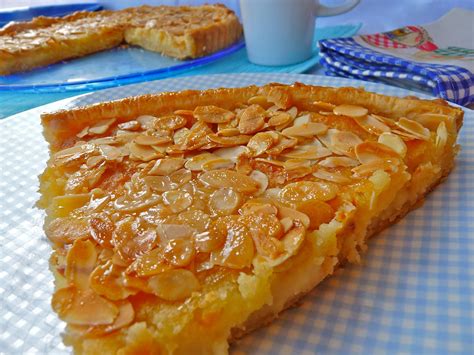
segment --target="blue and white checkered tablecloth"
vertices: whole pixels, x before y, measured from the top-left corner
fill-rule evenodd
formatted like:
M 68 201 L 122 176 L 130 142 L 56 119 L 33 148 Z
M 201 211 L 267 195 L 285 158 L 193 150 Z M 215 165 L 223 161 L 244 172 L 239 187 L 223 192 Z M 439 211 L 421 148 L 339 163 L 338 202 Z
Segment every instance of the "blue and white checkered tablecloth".
M 278 320 L 246 337 L 231 348 L 231 354 L 346 354 L 350 353 L 381 354 L 472 354 L 474 347 L 474 222 L 474 113 L 466 109 L 465 123 L 458 140 L 462 147 L 455 169 L 449 177 L 429 195 L 424 205 L 371 240 L 361 265 L 348 265 L 320 285 L 304 299 L 299 307 L 284 312 Z M 231 87 L 272 82 L 292 83 L 296 81 L 317 85 L 340 86 L 363 86 L 368 90 L 391 95 L 406 96 L 414 93 L 398 88 L 378 84 L 338 78 L 288 74 L 243 74 L 239 75 L 201 76 L 164 80 L 110 89 L 37 108 L 0 121 L 0 354 L 64 354 L 71 351 L 61 344 L 60 333 L 64 325 L 51 310 L 52 277 L 48 269 L 49 246 L 42 232 L 42 212 L 32 207 L 37 198 L 37 175 L 44 169 L 48 148 L 42 137 L 39 116 L 41 112 L 77 106 L 139 94 L 186 89 L 201 89 L 213 87 Z
M 408 87 L 424 88 L 432 91 L 432 94 L 452 102 L 465 106 L 474 103 L 474 74 L 468 70 L 457 66 L 423 63 L 411 61 L 375 51 L 358 43 L 353 38 L 326 39 L 319 42 L 321 59 L 320 63 L 324 66 L 327 74 L 352 78 L 375 81 L 380 80 L 387 82 L 398 83 L 403 86 Z

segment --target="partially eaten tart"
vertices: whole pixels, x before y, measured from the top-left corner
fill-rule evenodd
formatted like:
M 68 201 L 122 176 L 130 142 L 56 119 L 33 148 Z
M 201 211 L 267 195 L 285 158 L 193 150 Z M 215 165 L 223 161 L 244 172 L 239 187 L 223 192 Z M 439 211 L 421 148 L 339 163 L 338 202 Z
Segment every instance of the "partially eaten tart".
M 370 236 L 396 221 L 411 209 L 451 171 L 457 151 L 456 138 L 462 123 L 463 112 L 442 102 L 384 96 L 353 88 L 331 88 L 296 84 L 290 86 L 277 84 L 239 88 L 180 92 L 141 96 L 43 115 L 44 134 L 50 145 L 51 155 L 41 181 L 39 206 L 46 210 L 45 231 L 54 248 L 50 263 L 57 283 L 52 300 L 53 309 L 67 324 L 65 343 L 73 346 L 76 353 L 161 354 L 226 354 L 229 342 L 272 318 L 314 287 L 344 262 L 358 262 Z
M 186 6 L 143 6 L 116 11 L 78 12 L 62 18 L 38 17 L 29 22 L 12 23 L 0 30 L 0 75 L 5 75 L 46 65 L 115 47 L 123 43 L 134 45 L 169 56 L 179 58 L 196 58 L 212 53 L 229 46 L 241 37 L 242 29 L 238 19 L 234 13 L 223 5 Z

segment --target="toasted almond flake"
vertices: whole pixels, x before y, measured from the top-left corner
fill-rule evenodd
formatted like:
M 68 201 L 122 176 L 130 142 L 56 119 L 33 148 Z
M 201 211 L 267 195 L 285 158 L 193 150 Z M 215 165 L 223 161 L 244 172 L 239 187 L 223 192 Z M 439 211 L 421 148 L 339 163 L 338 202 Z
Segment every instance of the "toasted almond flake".
M 298 211 L 294 209 L 282 206 L 278 207 L 278 218 L 281 219 L 289 218 L 292 222 L 291 224 L 293 225 L 295 221 L 299 221 L 306 227 L 304 228 L 308 228 L 310 224 L 310 220 L 308 216 L 304 213 Z
M 192 237 L 196 233 L 195 229 L 187 225 L 177 224 L 159 224 L 156 229 L 158 235 L 161 241 L 167 241 L 175 239 L 188 239 Z
M 263 196 L 265 197 L 274 199 L 278 199 L 280 194 L 281 188 L 267 188 L 267 190 L 265 191 Z
M 445 122 L 443 120 L 438 126 L 436 133 L 437 134 L 435 144 L 437 149 L 442 150 L 443 150 L 447 142 L 448 136 L 448 134 Z
M 386 132 L 380 135 L 378 139 L 378 142 L 390 148 L 397 153 L 403 158 L 404 158 L 407 152 L 407 147 L 403 140 L 397 135 L 392 133 Z
M 238 126 L 239 131 L 243 134 L 252 134 L 260 130 L 264 127 L 265 123 L 265 119 L 267 114 L 265 110 L 261 106 L 257 105 L 252 105 L 243 110 L 240 119 Z
M 129 201 L 124 201 L 120 199 L 120 198 L 114 201 L 114 208 L 118 211 L 124 213 L 133 213 L 140 212 L 146 210 L 155 205 L 159 204 L 162 200 L 161 196 L 154 196 L 143 200 L 141 199 Z M 150 178 L 152 177 L 147 177 Z
M 105 158 L 102 156 L 91 156 L 93 157 L 89 157 L 86 161 L 86 164 L 88 168 L 93 168 L 97 166 L 101 163 L 105 161 Z
M 282 161 L 271 159 L 260 158 L 256 158 L 255 161 L 272 165 L 280 167 L 284 167 L 284 162 Z
M 280 198 L 284 201 L 291 203 L 295 203 L 307 200 L 315 199 L 323 201 L 327 201 L 330 200 L 336 196 L 339 190 L 338 186 L 333 184 L 323 182 L 305 181 L 300 181 L 298 182 L 290 183 L 283 187 L 280 193 Z
M 256 195 L 260 195 L 267 189 L 269 182 L 267 175 L 262 172 L 258 170 L 254 170 L 250 173 L 249 177 L 255 181 L 256 181 L 259 187 L 259 189 L 256 194 Z
M 288 158 L 313 160 L 321 158 L 332 155 L 332 153 L 329 149 L 315 145 L 309 144 L 307 145 L 301 145 L 291 150 L 281 154 L 283 156 Z
M 301 126 L 307 124 L 311 122 L 311 116 L 310 114 L 306 114 L 301 116 L 300 116 L 296 118 L 295 119 L 293 122 L 293 126 Z
M 286 233 L 293 227 L 293 223 L 294 219 L 290 217 L 285 217 L 281 219 L 280 222 L 282 226 L 284 233 Z
M 100 154 L 101 152 L 102 157 L 109 161 L 112 161 L 117 160 L 122 157 L 125 156 L 125 151 L 120 148 L 104 144 L 99 146 Z
M 193 113 L 195 117 L 199 120 L 209 123 L 223 123 L 230 122 L 236 115 L 230 111 L 211 105 L 208 106 L 200 106 L 196 107 Z
M 173 140 L 174 144 L 179 145 L 181 145 L 185 143 L 186 139 L 190 132 L 190 131 L 188 128 L 184 127 L 180 129 L 175 131 L 173 136 Z
M 132 121 L 129 121 L 118 124 L 118 128 L 122 130 L 132 131 L 136 131 L 140 129 L 141 127 L 140 123 L 139 122 L 135 120 L 130 120 Z
M 90 287 L 98 294 L 114 301 L 124 299 L 137 292 L 135 292 L 123 286 L 122 277 L 123 268 L 114 264 L 110 258 L 103 264 L 99 264 L 90 275 L 89 282 L 90 280 Z
M 192 179 L 192 173 L 190 170 L 182 168 L 170 174 L 169 176 L 171 183 L 176 185 L 177 186 L 182 186 L 187 183 Z
M 292 148 L 298 144 L 298 140 L 296 138 L 292 137 L 287 137 L 281 136 L 278 143 L 271 148 L 267 150 L 267 154 L 276 156 L 281 154 L 284 150 L 291 148 Z
M 215 160 L 219 158 L 215 155 L 210 153 L 205 152 L 207 153 L 202 153 L 191 158 L 187 160 L 185 164 L 184 163 L 185 168 L 190 170 L 193 171 L 202 171 L 203 169 L 203 164 L 209 161 Z
M 185 210 L 192 204 L 193 200 L 193 196 L 189 193 L 185 191 L 181 190 L 175 190 L 171 191 L 163 192 L 163 201 L 166 205 L 170 206 L 171 210 L 175 213 L 178 213 Z
M 376 134 L 378 135 L 385 132 L 390 132 L 390 127 L 385 124 L 378 119 L 376 115 L 368 115 L 366 116 L 358 117 L 354 118 L 355 122 L 359 124 L 360 128 L 361 127 L 368 132 L 372 134 Z
M 115 320 L 112 324 L 108 325 L 104 328 L 104 333 L 108 334 L 124 327 L 132 323 L 133 319 L 134 321 L 135 313 L 132 304 L 128 301 L 122 301 L 119 305 L 119 313 Z
M 268 125 L 271 126 L 278 126 L 285 125 L 291 122 L 292 120 L 292 116 L 286 112 L 278 112 L 278 113 L 272 116 L 268 121 Z
M 207 138 L 212 142 L 219 144 L 220 146 L 227 147 L 239 145 L 246 144 L 248 143 L 251 137 L 250 135 L 240 135 L 228 137 L 218 136 L 214 134 L 210 134 Z
M 292 107 L 286 111 L 292 118 L 293 119 L 297 118 L 298 110 L 296 106 L 294 106 Z
M 240 133 L 239 129 L 235 128 L 221 128 L 223 129 L 219 129 L 217 133 L 218 136 L 227 137 L 231 137 L 240 135 Z
M 439 126 L 440 123 L 443 122 L 447 125 L 450 121 L 450 119 L 448 115 L 441 114 L 427 113 L 423 113 L 425 114 L 415 115 L 412 119 L 416 121 L 431 131 L 436 131 Z
M 331 147 L 334 151 L 343 154 L 352 156 L 354 148 L 359 144 L 364 141 L 359 137 L 353 133 L 348 131 L 339 131 L 335 130 L 331 132 L 330 137 Z
M 257 192 L 260 188 L 257 182 L 248 176 L 231 170 L 215 170 L 211 171 L 205 172 L 199 175 L 199 180 L 203 183 L 209 186 L 216 188 L 232 188 L 238 192 L 249 193 L 253 193 Z
M 248 102 L 249 105 L 253 105 L 254 104 L 259 105 L 266 109 L 267 108 L 271 106 L 272 104 L 268 102 L 266 97 L 261 95 L 256 95 L 258 96 L 254 96 L 249 99 Z
M 85 193 L 81 194 L 69 194 L 61 196 L 57 196 L 53 198 L 51 206 L 59 218 L 60 217 L 65 216 L 72 211 L 83 206 L 90 201 L 92 197 L 92 193 Z
M 110 118 L 112 119 L 108 119 L 100 121 L 92 126 L 88 129 L 88 134 L 94 134 L 99 135 L 105 133 L 112 125 L 116 120 L 116 118 Z
M 274 267 L 280 265 L 287 260 L 292 256 L 297 254 L 303 243 L 305 238 L 305 227 L 298 223 L 293 223 L 295 224 L 293 228 L 285 234 L 285 235 L 281 240 L 285 252 L 281 255 L 275 258 L 268 261 L 269 264 Z
M 276 143 L 278 142 L 278 135 L 272 132 L 259 132 L 252 137 L 246 146 L 250 149 L 253 156 L 259 156 L 265 152 Z
M 400 156 L 392 149 L 383 144 L 375 142 L 367 141 L 356 146 L 355 153 L 359 161 L 364 164 L 377 160 L 393 159 L 398 160 Z
M 305 124 L 295 125 L 285 129 L 281 132 L 288 136 L 307 137 L 311 137 L 316 135 L 325 133 L 327 131 L 327 127 L 325 124 L 317 122 L 310 122 Z
M 241 154 L 248 153 L 248 149 L 244 146 L 239 145 L 239 146 L 228 147 L 224 148 L 220 148 L 213 151 L 213 154 L 224 159 L 228 159 L 235 163 L 237 159 Z
M 148 175 L 161 175 L 166 176 L 183 167 L 185 162 L 185 160 L 181 158 L 166 158 L 162 159 L 158 159 L 154 164 L 152 168 L 148 171 Z
M 336 106 L 333 110 L 333 113 L 337 115 L 342 115 L 352 117 L 361 117 L 367 115 L 368 112 L 367 108 L 355 105 L 345 104 L 344 104 Z
M 421 139 L 418 136 L 411 134 L 403 130 L 396 129 L 392 129 L 391 132 L 392 133 L 397 135 L 405 141 L 410 141 L 417 140 Z
M 352 169 L 353 174 L 357 177 L 363 177 L 370 176 L 376 171 L 382 171 L 393 172 L 397 171 L 398 167 L 398 161 L 388 159 L 390 160 L 373 160 L 366 163 L 360 165 Z
M 148 161 L 159 158 L 163 157 L 163 154 L 156 151 L 152 148 L 148 146 L 145 146 L 139 145 L 133 142 L 131 142 L 128 146 L 130 150 L 130 159 L 135 160 L 139 160 L 147 162 Z
M 154 119 L 153 123 L 153 127 L 156 129 L 161 130 L 176 130 L 186 126 L 187 122 L 187 118 L 177 115 L 167 115 L 169 116 L 165 116 L 159 117 Z
M 353 181 L 349 178 L 337 172 L 332 172 L 322 168 L 317 168 L 319 169 L 312 173 L 314 174 L 312 175 L 319 179 L 339 184 L 347 184 L 352 182 Z
M 176 267 L 185 267 L 190 264 L 193 260 L 195 255 L 194 245 L 194 241 L 192 238 L 186 239 L 181 238 L 169 240 L 166 245 L 163 252 L 165 260 L 170 264 Z
M 401 117 L 397 123 L 396 123 L 398 127 L 412 135 L 419 138 L 420 139 L 425 140 L 429 140 L 430 136 L 430 131 L 426 128 L 416 121 L 410 120 L 406 118 L 402 117 L 402 119 Z
M 53 310 L 57 313 L 61 319 L 69 324 L 76 325 L 83 325 L 92 326 L 112 324 L 118 315 L 119 310 L 113 303 L 98 295 L 90 289 L 82 291 L 76 289 L 72 286 L 57 290 L 53 296 L 52 303 Z
M 89 126 L 84 127 L 78 134 L 77 132 L 76 136 L 79 138 L 83 138 L 89 134 Z
M 177 110 L 173 112 L 176 116 L 177 115 L 184 117 L 190 121 L 192 121 L 194 119 L 194 115 L 193 111 L 189 110 Z
M 51 159 L 54 165 L 65 165 L 72 162 L 81 160 L 87 156 L 93 153 L 96 149 L 95 145 L 91 144 L 82 144 L 80 145 L 76 145 L 72 147 L 61 150 L 54 154 Z
M 287 170 L 292 170 L 304 167 L 309 167 L 311 166 L 311 162 L 310 160 L 302 159 L 289 159 L 284 162 L 284 168 Z
M 147 176 L 143 178 L 146 184 L 146 185 L 150 187 L 153 191 L 158 192 L 163 192 L 175 189 L 177 188 L 177 185 L 171 182 L 169 176 Z
M 184 269 L 174 269 L 165 271 L 157 275 L 153 276 L 148 280 L 148 284 L 153 294 L 167 301 L 181 301 L 191 296 L 191 294 L 199 289 L 200 285 L 198 280 L 191 271 Z
M 140 123 L 141 127 L 145 130 L 150 129 L 154 127 L 154 121 L 156 118 L 155 116 L 147 115 L 142 115 L 136 118 L 136 120 Z
M 322 111 L 328 111 L 332 112 L 333 110 L 336 106 L 333 104 L 321 101 L 314 101 L 312 104 L 314 105 L 315 109 Z
M 141 145 L 147 146 L 154 145 L 158 145 L 167 143 L 171 142 L 171 138 L 167 136 L 158 136 L 160 137 L 142 134 L 137 136 L 134 140 L 135 143 Z
M 217 190 L 210 196 L 209 203 L 210 208 L 213 213 L 217 215 L 229 215 L 234 213 L 238 208 L 241 202 L 241 195 L 237 192 L 230 188 L 224 188 Z
M 327 168 L 348 167 L 352 167 L 356 166 L 360 164 L 359 161 L 349 157 L 331 156 L 333 157 L 328 157 L 322 160 L 317 164 L 319 165 Z
M 202 211 L 200 210 L 190 210 L 182 212 L 178 215 L 178 220 L 184 224 L 189 226 L 195 229 L 199 234 L 207 230 L 210 222 L 210 216 Z
M 278 212 L 278 210 L 274 205 L 270 203 L 266 203 L 254 202 L 254 200 L 251 200 L 247 202 L 239 209 L 239 213 L 243 215 L 262 215 L 271 214 L 276 215 Z
M 202 165 L 202 167 L 204 171 L 214 170 L 219 169 L 229 169 L 233 168 L 235 164 L 232 160 L 223 158 L 215 158 L 217 159 L 205 161 Z
M 94 270 L 97 258 L 97 252 L 93 243 L 88 240 L 77 239 L 67 253 L 65 276 L 70 283 L 75 285 L 78 289 L 85 290 L 89 287 L 89 276 L 92 272 Z

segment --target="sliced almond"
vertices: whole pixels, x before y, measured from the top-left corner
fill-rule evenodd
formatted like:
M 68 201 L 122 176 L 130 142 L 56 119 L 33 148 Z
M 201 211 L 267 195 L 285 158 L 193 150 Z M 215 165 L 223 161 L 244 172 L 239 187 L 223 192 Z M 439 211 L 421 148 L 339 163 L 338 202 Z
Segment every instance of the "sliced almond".
M 287 170 L 291 170 L 298 169 L 304 167 L 309 167 L 311 166 L 311 162 L 310 160 L 302 159 L 289 159 L 284 162 L 284 168 Z
M 423 113 L 425 114 L 415 115 L 412 119 L 416 121 L 431 131 L 436 131 L 440 124 L 440 123 L 445 122 L 443 123 L 448 124 L 450 121 L 450 117 L 447 115 L 441 114 L 427 113 Z
M 392 149 L 383 144 L 375 142 L 368 141 L 357 145 L 355 149 L 355 153 L 359 161 L 364 164 L 377 160 L 381 160 L 392 159 L 399 160 L 399 155 Z
M 297 118 L 298 110 L 296 106 L 294 106 L 292 107 L 286 111 L 292 118 L 293 119 Z
M 285 112 L 278 112 L 277 114 L 272 116 L 268 121 L 268 125 L 271 126 L 278 126 L 285 125 L 291 122 L 293 118 L 292 117 L 289 113 Z
M 397 171 L 398 167 L 398 162 L 394 160 L 371 160 L 352 169 L 353 174 L 357 177 L 364 177 L 371 176 L 374 172 L 379 171 L 393 172 Z
M 367 115 L 365 116 L 353 118 L 359 125 L 361 127 L 369 133 L 378 135 L 385 132 L 390 132 L 390 127 L 385 124 L 378 119 L 376 115 Z
M 145 130 L 149 129 L 154 128 L 154 124 L 153 126 L 154 121 L 156 118 L 155 116 L 147 115 L 142 115 L 136 118 L 136 120 L 140 123 L 141 127 Z
M 273 132 L 259 132 L 252 137 L 246 146 L 250 149 L 253 156 L 258 156 L 264 153 L 271 147 L 278 142 L 278 135 Z
M 169 206 L 174 213 L 178 213 L 185 210 L 192 204 L 193 200 L 193 196 L 189 193 L 183 190 L 175 190 L 169 191 L 163 193 L 162 197 L 165 204 Z
M 185 269 L 174 269 L 165 271 L 157 275 L 153 276 L 148 280 L 148 284 L 153 294 L 167 301 L 180 301 L 185 299 L 200 288 L 199 282 L 195 275 L 190 271 Z
M 291 183 L 283 187 L 280 193 L 280 198 L 284 201 L 291 203 L 295 203 L 307 200 L 317 199 L 316 200 L 326 201 L 330 200 L 336 196 L 339 190 L 340 189 L 336 185 L 329 183 L 309 181 L 301 181 L 297 182 Z
M 398 127 L 412 135 L 422 140 L 429 140 L 430 138 L 430 133 L 429 129 L 426 128 L 416 121 L 410 120 L 406 118 L 402 117 L 396 123 Z
M 215 158 L 217 159 L 205 161 L 202 165 L 202 167 L 204 171 L 214 170 L 219 169 L 229 169 L 233 168 L 235 164 L 232 160 L 223 158 Z
M 317 165 L 322 166 L 327 168 L 348 167 L 352 167 L 356 166 L 360 164 L 359 161 L 349 157 L 331 156 L 333 157 L 328 157 L 322 160 Z
M 279 207 L 278 208 L 278 218 L 283 219 L 287 218 L 291 219 L 293 225 L 294 221 L 299 221 L 306 227 L 304 228 L 308 228 L 310 224 L 310 220 L 308 216 L 304 213 L 298 211 L 294 209 L 282 206 L 281 206 Z
M 177 115 L 167 115 L 169 116 L 165 116 L 159 117 L 154 119 L 153 123 L 153 127 L 156 129 L 165 130 L 176 130 L 186 126 L 187 123 L 187 119 L 181 116 Z
M 261 106 L 257 105 L 252 105 L 243 110 L 241 115 L 239 123 L 238 128 L 241 133 L 245 135 L 247 134 L 251 134 L 255 133 L 263 128 L 265 124 L 265 119 L 267 114 L 265 110 Z
M 238 128 L 221 128 L 223 129 L 219 129 L 217 133 L 218 136 L 227 137 L 231 137 L 240 135 L 240 132 Z
M 269 182 L 267 175 L 262 172 L 258 170 L 254 170 L 250 173 L 249 177 L 254 180 L 258 184 L 259 188 L 256 194 L 256 195 L 260 195 L 267 189 Z
M 238 192 L 249 193 L 253 193 L 257 192 L 260 188 L 259 184 L 254 180 L 248 176 L 231 170 L 214 170 L 212 171 L 204 172 L 199 176 L 199 180 L 205 184 L 212 187 L 217 188 L 232 188 Z
M 131 142 L 128 146 L 130 150 L 130 159 L 133 160 L 138 160 L 142 161 L 147 162 L 154 159 L 160 158 L 164 156 L 163 154 L 158 152 L 152 148 L 148 146 L 145 146 L 137 144 L 133 142 Z
M 208 138 L 211 142 L 217 143 L 219 145 L 223 147 L 229 147 L 238 145 L 247 144 L 251 138 L 251 136 L 249 135 L 245 135 L 241 134 L 241 135 L 227 137 L 214 135 L 215 134 L 212 134 L 208 136 Z
M 248 152 L 248 149 L 244 146 L 234 146 L 232 147 L 220 148 L 213 151 L 213 154 L 219 157 L 224 159 L 228 159 L 235 163 L 240 155 Z
M 403 158 L 406 156 L 407 151 L 407 147 L 404 141 L 397 135 L 392 133 L 386 132 L 380 135 L 378 139 L 378 142 L 390 148 L 397 153 Z
M 211 105 L 208 106 L 200 106 L 196 107 L 193 113 L 195 117 L 199 120 L 210 123 L 223 123 L 230 122 L 236 115 L 230 111 Z
M 203 164 L 209 161 L 215 160 L 219 158 L 215 155 L 210 153 L 202 153 L 200 154 L 195 156 L 189 159 L 188 159 L 184 165 L 186 169 L 188 169 L 192 171 L 202 171 L 203 169 Z
M 355 147 L 364 141 L 361 138 L 353 133 L 348 131 L 340 131 L 334 130 L 330 136 L 331 144 L 331 148 L 336 152 L 351 156 L 353 156 L 353 152 Z
M 441 151 L 443 150 L 447 142 L 448 138 L 448 133 L 445 122 L 441 122 L 438 126 L 438 127 L 436 131 L 436 139 L 435 144 L 437 149 Z
M 291 257 L 297 254 L 303 243 L 305 238 L 305 227 L 298 223 L 295 223 L 294 227 L 284 235 L 281 241 L 283 245 L 285 252 L 276 258 L 269 261 L 269 264 L 274 267 L 280 265 Z
M 163 192 L 175 189 L 177 188 L 177 185 L 171 182 L 171 179 L 167 176 L 148 176 L 143 178 L 145 182 L 151 189 L 152 190 L 156 192 Z
M 248 102 L 249 105 L 253 105 L 254 104 L 259 105 L 266 109 L 272 105 L 272 104 L 268 102 L 266 97 L 261 95 L 256 95 L 258 96 L 254 96 L 249 99 Z
M 89 286 L 89 277 L 95 267 L 97 259 L 97 252 L 93 243 L 89 240 L 85 240 L 77 239 L 69 250 L 67 255 L 65 275 L 69 282 L 81 290 L 86 290 Z
M 311 121 L 311 116 L 310 114 L 306 114 L 301 116 L 300 116 L 296 118 L 295 119 L 293 122 L 293 126 L 299 126 L 310 123 Z
M 185 160 L 181 158 L 166 158 L 162 159 L 158 159 L 153 166 L 148 172 L 149 175 L 161 175 L 166 176 L 177 170 L 182 168 L 184 166 Z
M 313 160 L 321 158 L 332 155 L 332 153 L 329 149 L 315 145 L 309 144 L 307 145 L 300 145 L 293 149 L 281 154 L 283 156 L 288 158 L 299 159 L 304 159 Z
M 179 238 L 170 240 L 166 245 L 163 251 L 164 258 L 167 262 L 175 267 L 185 267 L 189 265 L 193 261 L 195 254 L 194 244 L 194 240 L 191 238 L 187 239 Z
M 186 139 L 190 132 L 190 131 L 188 128 L 184 127 L 180 129 L 175 131 L 173 136 L 173 140 L 174 144 L 179 145 L 181 145 L 185 143 Z
M 88 134 L 94 134 L 99 135 L 105 133 L 113 124 L 116 120 L 116 118 L 110 118 L 112 119 L 107 119 L 100 121 L 92 126 L 88 129 Z
M 322 111 L 328 111 L 332 112 L 335 107 L 335 105 L 327 102 L 319 101 L 315 101 L 312 103 L 315 108 L 316 109 Z
M 333 110 L 333 113 L 337 115 L 342 115 L 352 117 L 361 117 L 367 115 L 368 111 L 368 109 L 364 107 L 356 105 L 344 104 L 336 106 Z
M 325 133 L 328 129 L 326 125 L 322 123 L 316 122 L 310 122 L 304 124 L 292 126 L 283 130 L 282 133 L 288 136 L 306 137 L 310 137 L 321 134 Z
M 267 154 L 276 156 L 281 154 L 284 150 L 291 148 L 292 148 L 298 144 L 298 140 L 294 137 L 290 137 L 280 136 L 278 143 L 269 149 L 267 150 Z
M 321 168 L 317 168 L 319 169 L 312 173 L 317 178 L 326 181 L 335 183 L 340 184 L 347 184 L 352 182 L 353 181 L 349 178 L 341 174 L 341 173 L 329 171 L 325 169 Z
M 177 224 L 159 224 L 156 230 L 159 237 L 161 241 L 167 241 L 175 239 L 188 239 L 192 237 L 195 233 L 195 229 L 187 225 Z
M 223 188 L 215 191 L 210 197 L 209 202 L 209 206 L 211 210 L 214 214 L 221 215 L 229 215 L 234 213 L 238 208 L 241 202 L 241 197 L 239 193 L 235 191 L 231 188 Z
M 140 129 L 141 127 L 140 123 L 139 122 L 135 120 L 131 120 L 131 121 L 124 122 L 119 124 L 118 127 L 119 129 L 123 130 L 132 131 L 136 131 Z
M 160 137 L 141 134 L 137 136 L 134 140 L 135 143 L 141 145 L 145 146 L 158 145 L 167 143 L 171 142 L 171 138 L 166 136 L 162 136 Z

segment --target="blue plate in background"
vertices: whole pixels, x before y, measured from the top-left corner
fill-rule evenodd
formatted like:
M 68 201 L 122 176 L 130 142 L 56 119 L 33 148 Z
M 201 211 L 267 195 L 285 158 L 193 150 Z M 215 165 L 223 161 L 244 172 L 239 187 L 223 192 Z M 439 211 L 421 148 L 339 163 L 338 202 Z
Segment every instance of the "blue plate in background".
M 0 27 L 2 27 L 10 21 L 26 21 L 30 20 L 34 17 L 40 16 L 59 17 L 78 11 L 96 11 L 102 9 L 102 6 L 98 4 L 90 4 L 71 4 L 59 5 L 43 6 L 23 7 L 9 8 L 0 10 Z

